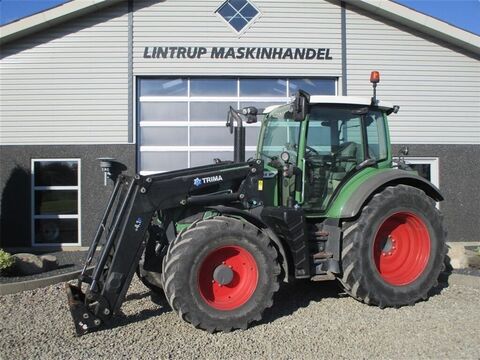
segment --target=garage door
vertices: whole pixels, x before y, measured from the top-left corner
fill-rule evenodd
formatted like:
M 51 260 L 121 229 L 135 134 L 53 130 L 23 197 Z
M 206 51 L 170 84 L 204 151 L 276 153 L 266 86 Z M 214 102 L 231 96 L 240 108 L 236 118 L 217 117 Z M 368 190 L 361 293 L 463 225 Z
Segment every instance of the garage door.
M 316 95 L 336 95 L 336 79 L 314 78 L 305 79 L 301 78 L 170 78 L 141 78 L 138 82 L 137 116 L 138 122 L 137 132 L 138 156 L 138 169 L 142 175 L 213 163 L 213 159 L 233 160 L 233 137 L 225 126 L 227 112 L 230 106 L 239 109 L 246 106 L 255 106 L 261 111 L 269 105 L 286 103 L 299 88 Z M 246 126 L 246 159 L 254 155 L 261 122 Z

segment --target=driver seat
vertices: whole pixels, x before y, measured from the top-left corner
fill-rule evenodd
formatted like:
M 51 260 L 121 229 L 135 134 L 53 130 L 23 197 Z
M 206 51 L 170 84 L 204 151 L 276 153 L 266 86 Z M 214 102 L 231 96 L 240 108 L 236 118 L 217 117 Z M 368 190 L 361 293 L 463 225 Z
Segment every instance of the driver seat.
M 337 163 L 331 174 L 331 180 L 340 182 L 346 175 L 349 172 L 357 165 L 359 156 L 358 155 L 362 152 L 358 150 L 359 144 L 354 142 L 350 142 L 339 154 L 336 154 L 341 158 L 345 158 L 356 159 L 356 161 L 346 161 L 344 160 Z M 333 187 L 336 188 L 337 184 Z

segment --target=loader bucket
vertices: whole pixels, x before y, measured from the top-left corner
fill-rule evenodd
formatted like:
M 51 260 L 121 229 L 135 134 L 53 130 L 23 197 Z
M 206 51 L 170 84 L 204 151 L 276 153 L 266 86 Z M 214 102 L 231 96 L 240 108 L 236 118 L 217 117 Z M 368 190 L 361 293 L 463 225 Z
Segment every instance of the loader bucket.
M 74 321 L 75 328 L 77 336 L 80 336 L 90 332 L 94 331 L 100 327 L 102 323 L 101 319 L 97 317 L 90 311 L 85 303 L 85 296 L 79 287 L 66 283 L 65 285 L 68 301 L 69 308 Z

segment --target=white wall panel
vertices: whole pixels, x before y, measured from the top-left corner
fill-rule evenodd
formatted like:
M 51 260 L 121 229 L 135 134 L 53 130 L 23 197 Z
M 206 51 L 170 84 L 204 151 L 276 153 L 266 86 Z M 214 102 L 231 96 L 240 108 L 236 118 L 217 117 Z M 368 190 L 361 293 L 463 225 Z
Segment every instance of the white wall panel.
M 341 76 L 341 41 L 340 6 L 321 0 L 303 0 L 293 2 L 289 0 L 251 0 L 261 14 L 243 34 L 239 35 L 221 18 L 215 14 L 216 9 L 222 4 L 222 0 L 191 1 L 185 0 L 170 0 L 154 3 L 147 0 L 135 1 L 134 26 L 134 73 L 138 75 L 237 75 L 274 76 Z M 212 59 L 206 56 L 200 59 L 143 59 L 145 46 L 203 46 L 209 50 L 213 47 L 273 47 L 330 48 L 333 60 L 302 60 Z
M 109 143 L 125 143 L 128 136 L 128 24 L 127 5 L 125 1 L 120 5 L 102 10 L 7 44 L 1 48 L 0 81 L 0 144 Z M 212 76 L 341 77 L 341 9 L 338 3 L 321 0 L 250 0 L 261 12 L 247 31 L 239 35 L 214 13 L 223 0 L 169 0 L 163 1 L 135 0 L 134 5 L 134 74 L 138 76 L 152 75 L 167 76 Z M 390 23 L 348 6 L 347 11 L 347 75 L 349 95 L 371 96 L 369 74 L 372 69 L 381 70 L 382 80 L 378 91 L 380 98 L 401 105 L 400 114 L 391 117 L 392 140 L 396 143 L 480 144 L 480 61 L 436 41 L 431 40 L 407 28 Z M 333 60 L 257 60 L 211 59 L 207 56 L 200 59 L 144 59 L 143 54 L 145 46 L 176 46 L 235 47 L 330 48 Z
M 372 91 L 369 81 L 370 70 L 378 70 L 381 74 L 381 81 L 378 87 L 378 94 L 381 99 L 400 105 L 400 113 L 390 116 L 390 129 L 393 143 L 428 144 L 480 144 L 480 62 L 476 59 L 455 50 L 441 43 L 432 40 L 402 26 L 387 23 L 365 12 L 349 7 L 347 9 L 347 65 L 348 95 L 371 96 Z
M 94 143 L 126 143 L 128 139 L 128 25 L 127 2 L 120 5 L 102 10 L 24 38 L 3 46 L 1 50 L 0 75 L 0 144 L 71 144 Z

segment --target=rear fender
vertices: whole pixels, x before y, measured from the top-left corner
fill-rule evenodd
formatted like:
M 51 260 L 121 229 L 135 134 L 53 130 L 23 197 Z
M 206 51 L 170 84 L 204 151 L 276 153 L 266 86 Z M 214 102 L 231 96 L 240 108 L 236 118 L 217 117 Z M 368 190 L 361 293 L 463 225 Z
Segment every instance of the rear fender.
M 408 185 L 422 190 L 435 201 L 441 201 L 444 199 L 438 188 L 427 180 L 414 173 L 406 171 L 394 169 L 393 169 L 379 173 L 369 178 L 363 182 L 347 201 L 342 208 L 340 216 L 342 218 L 351 218 L 356 216 L 361 210 L 366 202 L 375 194 L 381 191 L 388 186 L 393 186 L 401 184 Z

